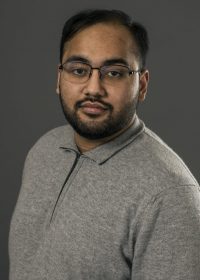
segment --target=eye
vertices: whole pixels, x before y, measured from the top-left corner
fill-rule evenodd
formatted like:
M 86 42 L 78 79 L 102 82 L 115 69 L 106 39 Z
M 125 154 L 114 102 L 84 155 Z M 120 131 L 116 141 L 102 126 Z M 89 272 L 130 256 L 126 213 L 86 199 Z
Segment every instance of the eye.
M 84 63 L 71 62 L 70 63 L 66 63 L 64 67 L 65 71 L 70 75 L 78 77 L 83 77 L 87 76 L 90 71 L 90 68 L 88 66 L 83 64 Z
M 87 69 L 81 68 L 77 68 L 75 69 L 71 69 L 71 73 L 78 76 L 83 76 L 87 75 L 88 71 Z
M 121 79 L 125 77 L 127 72 L 127 69 L 125 67 L 117 65 L 113 66 L 107 66 L 102 69 L 104 72 L 104 76 L 108 78 L 109 79 Z
M 119 71 L 113 70 L 108 72 L 107 71 L 107 76 L 113 78 L 118 78 L 123 76 L 123 73 Z

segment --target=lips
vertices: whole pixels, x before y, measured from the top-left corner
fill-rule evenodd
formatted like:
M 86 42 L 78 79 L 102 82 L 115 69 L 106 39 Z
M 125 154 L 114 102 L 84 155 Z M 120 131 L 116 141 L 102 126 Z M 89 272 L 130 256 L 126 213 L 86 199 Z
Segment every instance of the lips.
M 91 115 L 100 115 L 104 113 L 105 111 L 109 109 L 106 105 L 100 102 L 96 102 L 86 101 L 80 104 L 80 107 L 84 113 Z

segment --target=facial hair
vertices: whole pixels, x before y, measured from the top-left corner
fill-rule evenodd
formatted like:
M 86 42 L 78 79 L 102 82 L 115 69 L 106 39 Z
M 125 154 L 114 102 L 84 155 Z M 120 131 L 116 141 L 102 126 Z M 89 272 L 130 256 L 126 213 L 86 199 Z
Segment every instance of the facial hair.
M 62 96 L 62 92 L 60 91 L 59 97 L 62 109 L 65 117 L 67 121 L 79 135 L 85 138 L 93 140 L 101 139 L 112 135 L 116 133 L 126 127 L 131 121 L 136 112 L 137 107 L 139 102 L 138 103 L 138 99 L 139 91 L 138 93 L 132 102 L 124 104 L 120 111 L 114 113 L 114 109 L 112 105 L 103 102 L 100 98 L 92 96 L 91 97 L 87 97 L 83 100 L 76 103 L 73 109 L 69 108 Z M 91 117 L 91 121 L 82 121 L 78 114 L 78 110 L 79 110 L 82 103 L 87 101 L 94 102 L 99 102 L 103 104 L 107 107 L 108 115 L 103 121 L 99 121 Z

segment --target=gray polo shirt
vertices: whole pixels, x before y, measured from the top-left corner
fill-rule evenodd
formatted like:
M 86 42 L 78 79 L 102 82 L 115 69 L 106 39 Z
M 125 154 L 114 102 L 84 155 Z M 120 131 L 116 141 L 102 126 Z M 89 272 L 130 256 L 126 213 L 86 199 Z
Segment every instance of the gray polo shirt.
M 200 193 L 198 184 L 182 160 L 157 136 L 151 131 L 137 118 L 132 127 L 115 139 L 84 154 L 80 154 L 74 143 L 72 127 L 68 126 L 59 127 L 51 131 L 41 138 L 30 151 L 26 159 L 20 193 L 11 224 L 9 244 L 10 264 L 10 280 L 77 280 L 81 279 L 128 280 L 159 280 L 163 279 L 178 280 L 200 280 Z

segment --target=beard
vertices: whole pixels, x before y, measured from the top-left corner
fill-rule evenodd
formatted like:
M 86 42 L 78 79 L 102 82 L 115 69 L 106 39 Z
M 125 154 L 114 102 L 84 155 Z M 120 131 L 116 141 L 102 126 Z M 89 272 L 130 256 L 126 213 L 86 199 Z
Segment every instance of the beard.
M 139 91 L 138 93 L 132 102 L 127 103 L 122 106 L 120 111 L 114 113 L 114 109 L 112 105 L 104 102 L 99 98 L 95 97 L 87 97 L 83 100 L 76 103 L 73 109 L 69 108 L 62 96 L 62 93 L 59 94 L 60 103 L 61 103 L 62 110 L 67 121 L 78 134 L 83 137 L 88 139 L 95 140 L 104 138 L 112 135 L 126 127 L 131 121 L 136 112 L 137 107 L 139 102 L 138 101 L 138 97 Z M 107 107 L 108 115 L 105 119 L 101 121 L 95 120 L 95 117 L 91 117 L 89 121 L 82 121 L 78 114 L 78 110 L 80 109 L 82 103 L 88 101 L 95 102 L 95 101 L 103 103 Z

